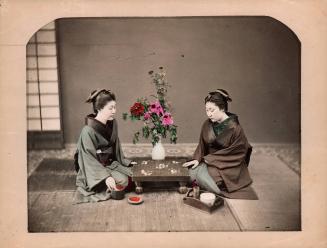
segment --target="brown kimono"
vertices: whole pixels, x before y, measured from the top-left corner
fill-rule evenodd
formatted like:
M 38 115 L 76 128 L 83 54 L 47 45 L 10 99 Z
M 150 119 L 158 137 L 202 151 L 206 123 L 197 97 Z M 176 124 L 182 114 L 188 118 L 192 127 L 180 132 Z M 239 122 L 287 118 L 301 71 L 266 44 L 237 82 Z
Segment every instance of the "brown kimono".
M 250 157 L 252 150 L 251 146 L 248 142 L 243 130 L 239 123 L 236 115 L 229 113 L 230 117 L 225 127 L 221 133 L 216 136 L 213 128 L 213 124 L 209 119 L 204 122 L 201 131 L 200 140 L 196 150 L 193 156 L 194 159 L 207 164 L 209 174 L 218 185 L 222 185 L 225 187 L 220 187 L 221 189 L 226 191 L 226 196 L 233 198 L 238 198 L 229 193 L 244 189 L 253 182 L 249 174 L 248 167 Z M 246 194 L 242 198 L 247 198 Z M 249 198 L 253 198 L 250 195 Z

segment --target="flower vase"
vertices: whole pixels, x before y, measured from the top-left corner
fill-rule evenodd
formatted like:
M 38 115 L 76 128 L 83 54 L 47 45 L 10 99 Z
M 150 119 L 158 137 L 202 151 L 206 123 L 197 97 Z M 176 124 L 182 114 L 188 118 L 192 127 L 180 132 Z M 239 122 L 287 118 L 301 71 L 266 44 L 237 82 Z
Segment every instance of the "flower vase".
M 159 138 L 159 141 L 153 146 L 152 151 L 152 160 L 164 160 L 165 158 L 165 149 L 161 142 L 161 138 Z

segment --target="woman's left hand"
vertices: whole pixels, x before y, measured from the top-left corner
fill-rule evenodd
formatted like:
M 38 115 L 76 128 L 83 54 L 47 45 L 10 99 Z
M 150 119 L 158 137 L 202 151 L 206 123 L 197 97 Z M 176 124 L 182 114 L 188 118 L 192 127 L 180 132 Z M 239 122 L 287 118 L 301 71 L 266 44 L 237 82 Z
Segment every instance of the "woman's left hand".
M 183 167 L 187 167 L 192 166 L 192 169 L 196 168 L 199 164 L 200 163 L 196 160 L 192 160 L 192 161 L 187 162 L 182 165 Z

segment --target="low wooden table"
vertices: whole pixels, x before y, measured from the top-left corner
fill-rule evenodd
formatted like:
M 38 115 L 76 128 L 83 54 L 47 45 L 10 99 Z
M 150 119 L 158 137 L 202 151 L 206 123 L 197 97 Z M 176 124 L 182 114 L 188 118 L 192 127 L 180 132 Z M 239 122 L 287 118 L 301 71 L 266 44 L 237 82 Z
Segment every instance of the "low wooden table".
M 143 193 L 142 182 L 178 182 L 180 186 L 178 191 L 183 194 L 187 193 L 187 189 L 186 185 L 190 178 L 187 168 L 182 167 L 182 164 L 188 159 L 180 158 L 166 158 L 168 159 L 157 161 L 149 159 L 134 159 L 138 163 L 132 167 L 133 176 L 132 177 L 132 181 L 134 181 L 136 185 L 136 193 Z

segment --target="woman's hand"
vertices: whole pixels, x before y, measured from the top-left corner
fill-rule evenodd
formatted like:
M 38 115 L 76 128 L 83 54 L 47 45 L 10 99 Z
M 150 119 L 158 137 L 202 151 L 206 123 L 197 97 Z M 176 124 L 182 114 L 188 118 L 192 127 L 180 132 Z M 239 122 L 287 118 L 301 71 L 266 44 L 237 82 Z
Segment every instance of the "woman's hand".
M 117 190 L 116 185 L 116 183 L 113 177 L 108 177 L 105 181 L 106 184 L 108 188 L 107 191 L 110 191 Z
M 188 167 L 192 166 L 192 169 L 196 168 L 199 164 L 198 160 L 194 160 L 187 162 L 182 165 L 184 167 Z

